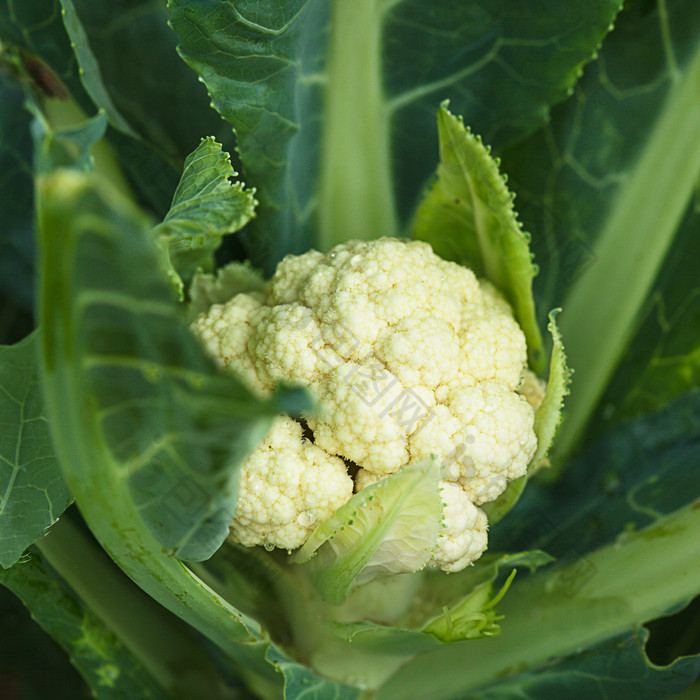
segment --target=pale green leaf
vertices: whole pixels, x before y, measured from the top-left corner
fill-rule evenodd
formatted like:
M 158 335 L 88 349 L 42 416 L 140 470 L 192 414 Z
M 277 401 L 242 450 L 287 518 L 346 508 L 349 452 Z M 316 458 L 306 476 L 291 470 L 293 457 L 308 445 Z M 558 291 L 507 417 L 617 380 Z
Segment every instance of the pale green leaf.
M 182 301 L 184 284 L 190 280 L 198 268 L 209 270 L 213 268 L 215 252 L 221 244 L 223 236 L 240 230 L 253 217 L 256 203 L 253 190 L 246 190 L 240 181 L 231 181 L 237 174 L 232 168 L 229 156 L 212 137 L 202 139 L 197 148 L 186 160 L 179 184 L 174 194 L 170 209 L 162 223 L 155 227 L 154 233 L 162 249 L 165 268 L 178 296 Z
M 144 590 L 235 657 L 245 651 L 236 641 L 256 639 L 260 625 L 209 589 L 174 556 L 201 558 L 210 555 L 225 539 L 236 499 L 236 470 L 278 410 L 274 401 L 258 402 L 231 377 L 220 375 L 192 337 L 159 269 L 148 219 L 116 190 L 87 174 L 62 169 L 40 178 L 39 213 L 42 246 L 41 271 L 42 370 L 50 425 L 64 473 L 89 527 L 112 557 Z
M 316 528 L 308 540 L 293 556 L 293 563 L 303 563 L 314 557 L 308 564 L 313 580 L 325 599 L 336 603 L 345 599 L 351 587 L 387 575 L 420 570 L 427 563 L 437 540 L 442 514 L 442 503 L 439 495 L 440 463 L 438 459 L 429 457 L 409 465 L 354 495 L 329 518 Z
M 513 199 L 490 151 L 463 123 L 461 117 L 454 117 L 443 104 L 438 113 L 438 129 L 440 140 L 440 161 L 436 178 L 417 209 L 412 226 L 412 237 L 428 242 L 442 258 L 458 262 L 491 281 L 507 298 L 526 337 L 530 364 L 535 371 L 541 371 L 545 362 L 539 328 L 537 324 L 532 293 L 532 281 L 536 273 L 529 247 L 529 238 L 522 230 L 513 207 Z
M 262 292 L 265 287 L 265 282 L 260 272 L 256 270 L 247 262 L 242 263 L 234 261 L 217 269 L 216 273 L 196 272 L 189 290 L 189 301 L 188 314 L 191 319 L 205 311 L 214 304 L 226 302 L 239 293 Z

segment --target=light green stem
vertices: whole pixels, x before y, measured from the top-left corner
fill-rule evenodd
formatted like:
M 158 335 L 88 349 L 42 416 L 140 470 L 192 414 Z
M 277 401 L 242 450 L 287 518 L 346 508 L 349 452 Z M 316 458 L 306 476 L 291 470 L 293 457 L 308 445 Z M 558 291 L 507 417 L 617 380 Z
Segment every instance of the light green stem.
M 616 542 L 587 555 L 578 557 L 571 565 L 546 570 L 514 585 L 497 609 L 506 616 L 501 623 L 502 633 L 499 637 L 458 643 L 423 655 L 397 672 L 377 694 L 376 700 L 410 700 L 427 677 L 432 678 L 430 700 L 438 700 L 466 696 L 469 690 L 509 675 L 537 668 L 555 659 L 570 655 L 617 635 L 632 631 L 639 625 L 696 596 L 700 572 L 700 549 L 697 534 L 700 529 L 700 502 L 695 502 L 636 533 L 622 535 Z
M 381 43 L 382 25 L 378 0 L 334 0 L 332 7 L 332 26 L 329 49 L 328 76 L 325 97 L 324 131 L 322 144 L 319 223 L 319 247 L 326 251 L 335 245 L 349 239 L 368 239 L 397 235 L 397 222 L 392 184 L 389 129 L 381 77 Z
M 665 105 L 628 180 L 622 185 L 595 246 L 596 263 L 572 288 L 562 307 L 560 326 L 569 362 L 575 373 L 571 396 L 567 400 L 565 424 L 562 428 L 554 459 L 560 463 L 576 447 L 597 404 L 634 333 L 639 314 L 687 207 L 700 174 L 700 48 L 669 92 Z

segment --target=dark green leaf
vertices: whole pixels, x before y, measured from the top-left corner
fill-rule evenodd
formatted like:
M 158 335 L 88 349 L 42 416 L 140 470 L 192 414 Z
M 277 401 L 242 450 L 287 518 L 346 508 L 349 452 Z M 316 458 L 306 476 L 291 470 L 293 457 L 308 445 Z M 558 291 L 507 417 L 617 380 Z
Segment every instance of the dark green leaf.
M 680 659 L 669 666 L 661 667 L 653 665 L 646 656 L 644 648 L 648 633 L 640 629 L 631 634 L 604 643 L 564 660 L 560 663 L 535 670 L 529 673 L 519 674 L 470 692 L 470 700 L 509 700 L 516 697 L 526 700 L 558 700 L 565 697 L 569 700 L 588 700 L 599 697 L 612 698 L 633 698 L 637 700 L 664 700 L 689 686 L 700 672 L 700 657 Z
M 159 0 L 118 0 L 108 3 L 96 3 L 89 0 L 65 0 L 62 4 L 68 31 L 75 45 L 75 52 L 83 74 L 83 80 L 97 106 L 106 110 L 112 125 L 124 133 L 133 132 L 179 171 L 186 155 L 194 150 L 202 137 L 212 133 L 230 151 L 232 147 L 230 129 L 209 106 L 206 93 L 194 74 L 182 62 L 175 52 L 176 38 L 167 24 L 168 16 L 164 3 Z
M 92 111 L 92 104 L 80 81 L 78 65 L 71 47 L 70 40 L 65 31 L 59 0 L 32 0 L 32 2 L 18 2 L 11 0 L 0 0 L 0 38 L 6 47 L 16 47 L 22 50 L 23 62 L 32 81 L 39 91 L 48 96 L 66 96 L 66 91 L 87 111 Z
M 25 561 L 5 571 L 0 570 L 0 583 L 6 586 L 22 600 L 34 618 L 63 648 L 70 656 L 73 663 L 100 700 L 122 700 L 126 698 L 137 698 L 145 700 L 166 700 L 171 696 L 151 676 L 140 661 L 98 617 L 89 609 L 52 568 L 38 551 L 32 551 Z
M 594 433 L 615 422 L 653 411 L 688 390 L 700 385 L 700 285 L 694 286 L 700 254 L 700 202 L 696 201 L 691 204 L 646 305 L 639 327 L 631 341 L 623 363 L 619 367 L 602 400 L 598 426 L 593 426 Z
M 360 689 L 326 679 L 314 673 L 305 666 L 289 659 L 275 646 L 271 645 L 267 654 L 268 659 L 284 676 L 284 700 L 355 700 L 360 697 Z
M 37 362 L 36 338 L 33 334 L 14 346 L 0 346 L 0 471 L 0 567 L 10 567 L 20 558 L 25 549 L 45 534 L 47 530 L 59 517 L 72 500 L 71 496 L 54 453 L 42 399 Z
M 0 206 L 3 210 L 0 225 L 0 289 L 27 308 L 31 308 L 34 296 L 33 282 L 34 262 L 32 158 L 33 150 L 29 128 L 30 116 L 24 107 L 24 96 L 20 83 L 6 75 L 0 75 Z
M 538 547 L 556 556 L 571 559 L 609 542 L 624 531 L 632 532 L 651 524 L 661 515 L 670 513 L 700 497 L 700 481 L 697 477 L 697 466 L 700 462 L 700 390 L 676 400 L 662 411 L 620 426 L 592 445 L 575 461 L 569 465 L 558 483 L 547 486 L 530 483 L 518 505 L 490 534 L 491 546 L 501 550 L 518 550 L 527 547 Z
M 63 649 L 45 633 L 43 629 L 31 618 L 29 612 L 19 599 L 4 586 L 0 585 L 0 616 L 2 631 L 0 635 L 0 683 L 7 693 L 8 688 L 19 692 L 22 700 L 45 700 L 48 696 L 55 700 L 73 700 L 90 697 L 90 691 L 70 661 Z M 42 673 L 36 673 L 36 658 L 42 659 Z
M 700 101 L 695 87 L 700 77 L 700 5 L 689 0 L 671 0 L 653 8 L 640 1 L 627 3 L 596 62 L 588 67 L 572 98 L 554 111 L 551 124 L 519 147 L 503 154 L 503 165 L 518 196 L 520 215 L 534 235 L 533 245 L 541 273 L 534 284 L 541 314 L 555 305 L 564 309 L 559 320 L 565 347 L 575 375 L 558 453 L 562 457 L 576 446 L 617 365 L 623 375 L 628 369 L 624 358 L 657 275 L 690 204 L 700 171 Z M 688 265 L 685 276 L 672 279 L 680 298 L 691 298 L 697 285 L 694 265 Z M 635 342 L 648 348 L 657 345 L 657 333 L 637 334 Z M 638 363 L 628 368 L 639 373 Z
M 127 121 L 116 108 L 102 79 L 101 72 L 97 60 L 90 47 L 87 35 L 79 20 L 72 0 L 61 0 L 65 27 L 69 36 L 81 69 L 81 78 L 84 86 L 94 103 L 107 114 L 110 122 L 115 128 L 124 133 L 136 138 L 137 134 L 131 127 Z
M 546 13 L 526 2 L 429 3 L 406 0 L 378 2 L 330 3 L 314 0 L 265 1 L 170 0 L 173 26 L 180 37 L 182 56 L 202 76 L 216 108 L 234 127 L 247 182 L 259 188 L 261 204 L 259 224 L 250 243 L 255 263 L 270 269 L 286 252 L 301 253 L 313 243 L 324 249 L 349 238 L 369 239 L 396 233 L 414 205 L 416 196 L 433 170 L 437 145 L 430 116 L 446 97 L 477 131 L 499 146 L 522 137 L 547 120 L 549 105 L 563 99 L 578 77 L 581 66 L 591 58 L 619 8 L 619 0 L 604 0 L 571 6 L 548 5 Z
M 186 159 L 179 185 L 174 194 L 170 209 L 163 222 L 154 228 L 154 234 L 163 250 L 165 268 L 181 301 L 184 297 L 184 282 L 189 282 L 198 268 L 209 270 L 214 267 L 214 254 L 221 244 L 223 236 L 238 231 L 253 217 L 256 203 L 253 190 L 246 190 L 240 181 L 234 183 L 230 180 L 237 174 L 231 166 L 230 157 L 213 138 L 203 138 L 196 150 Z

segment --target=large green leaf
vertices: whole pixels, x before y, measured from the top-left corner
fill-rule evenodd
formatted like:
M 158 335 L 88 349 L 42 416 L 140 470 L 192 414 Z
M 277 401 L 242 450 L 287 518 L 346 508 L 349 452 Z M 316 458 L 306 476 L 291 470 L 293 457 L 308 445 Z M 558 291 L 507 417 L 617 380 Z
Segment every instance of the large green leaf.
M 0 459 L 0 567 L 9 568 L 20 558 L 25 549 L 45 534 L 48 529 L 61 515 L 72 499 L 53 450 L 42 399 L 37 362 L 36 334 L 32 334 L 23 341 L 13 346 L 0 346 Z
M 686 0 L 673 0 L 653 6 L 640 0 L 628 3 L 596 61 L 588 67 L 572 98 L 554 111 L 551 124 L 517 148 L 503 154 L 503 166 L 518 197 L 521 218 L 534 234 L 533 247 L 542 272 L 534 284 L 541 314 L 554 305 L 564 308 L 559 322 L 575 378 L 567 405 L 568 419 L 562 434 L 560 458 L 576 446 L 616 367 L 628 380 L 616 386 L 624 392 L 643 369 L 639 362 L 627 364 L 626 351 L 632 344 L 634 353 L 648 358 L 660 336 L 648 328 L 635 335 L 639 319 L 663 260 L 678 236 L 684 215 L 692 220 L 688 210 L 700 170 L 700 98 L 695 87 L 700 79 L 700 5 Z M 689 262 L 672 281 L 678 299 L 691 300 L 697 286 L 695 266 Z M 664 391 L 650 408 L 693 383 L 692 363 L 679 362 L 672 392 Z M 697 345 L 697 325 L 688 325 L 684 330 L 683 353 L 688 356 Z M 607 395 L 613 407 L 622 399 Z M 664 338 L 665 347 L 672 348 L 673 338 Z M 669 293 L 659 289 L 662 299 Z
M 697 282 L 697 267 L 700 260 L 700 207 L 697 200 L 689 206 L 676 238 L 644 308 L 642 318 L 623 361 L 616 372 L 601 401 L 602 410 L 593 429 L 596 433 L 613 422 L 650 412 L 700 383 L 700 286 Z
M 700 656 L 680 659 L 671 665 L 662 667 L 652 665 L 645 653 L 644 646 L 648 634 L 642 629 L 579 653 L 554 666 L 542 668 L 530 673 L 518 674 L 501 683 L 497 682 L 470 692 L 469 697 L 475 700 L 509 700 L 515 696 L 524 700 L 558 700 L 564 697 L 568 700 L 589 700 L 596 697 L 621 698 L 634 698 L 638 700 L 663 700 L 689 686 L 700 671 Z
M 90 528 L 118 564 L 154 598 L 186 620 L 236 658 L 247 651 L 235 642 L 256 639 L 258 623 L 239 612 L 193 575 L 174 555 L 200 558 L 212 553 L 226 536 L 235 502 L 235 470 L 279 409 L 275 401 L 257 402 L 233 379 L 219 374 L 207 359 L 182 320 L 159 268 L 149 223 L 133 205 L 105 183 L 76 171 L 61 170 L 40 177 L 39 220 L 42 234 L 41 297 L 42 341 L 41 360 L 52 434 L 69 485 Z
M 509 593 L 499 605 L 502 633 L 496 638 L 456 643 L 422 655 L 402 667 L 377 693 L 377 700 L 409 700 L 426 677 L 431 677 L 430 696 L 436 700 L 450 700 L 465 697 L 497 679 L 507 687 L 515 674 L 547 667 L 554 671 L 556 662 L 635 629 L 646 621 L 686 602 L 696 594 L 700 572 L 697 530 L 700 525 L 700 509 L 691 505 L 659 519 L 654 524 L 580 558 L 575 558 L 514 583 Z M 579 674 L 576 662 L 574 657 L 573 666 L 561 672 L 574 684 Z M 462 669 L 458 675 L 453 672 L 456 667 Z
M 313 242 L 325 250 L 341 240 L 395 235 L 414 205 L 417 194 L 434 167 L 437 143 L 430 115 L 446 97 L 478 132 L 498 146 L 519 139 L 546 121 L 550 105 L 564 98 L 605 34 L 621 3 L 615 0 L 548 6 L 546 13 L 526 2 L 423 3 L 416 0 L 345 0 L 333 3 L 316 0 L 256 1 L 170 0 L 173 26 L 180 37 L 182 55 L 206 83 L 215 107 L 234 126 L 247 181 L 258 188 L 262 205 L 254 239 L 249 240 L 255 263 L 271 268 L 285 253 L 305 251 Z
M 9 687 L 20 692 L 23 700 L 43 700 L 47 697 L 51 697 L 55 700 L 74 700 L 89 693 L 83 680 L 69 660 L 65 652 L 31 617 L 29 612 L 17 596 L 0 584 L 0 618 L 2 622 L 2 634 L 0 638 L 0 678 L 4 688 Z M 36 672 L 36 657 L 42 658 L 42 674 Z
M 191 697 L 197 693 L 219 700 L 230 700 L 231 696 L 213 664 L 190 629 L 137 587 L 122 573 L 95 542 L 68 518 L 64 517 L 45 539 L 31 549 L 27 558 L 10 569 L 0 573 L 0 581 L 21 598 L 39 624 L 65 649 L 98 698 L 111 699 L 134 697 L 153 698 Z
M 700 482 L 697 478 L 697 466 L 700 461 L 700 390 L 677 400 L 661 411 L 618 427 L 587 449 L 580 458 L 569 465 L 558 483 L 546 487 L 531 483 L 518 505 L 491 533 L 491 546 L 506 551 L 530 546 L 542 548 L 553 555 L 570 559 L 609 542 L 622 533 L 638 530 L 700 497 Z
M 105 109 L 110 116 L 112 125 L 124 133 L 132 132 L 160 153 L 179 170 L 186 156 L 198 145 L 200 138 L 211 134 L 224 143 L 227 150 L 232 146 L 230 129 L 209 106 L 205 90 L 199 85 L 196 77 L 179 59 L 175 50 L 176 38 L 167 25 L 168 17 L 163 1 L 117 0 L 106 4 L 82 0 L 61 0 L 68 32 L 75 46 L 75 53 L 82 72 L 82 80 L 97 106 Z

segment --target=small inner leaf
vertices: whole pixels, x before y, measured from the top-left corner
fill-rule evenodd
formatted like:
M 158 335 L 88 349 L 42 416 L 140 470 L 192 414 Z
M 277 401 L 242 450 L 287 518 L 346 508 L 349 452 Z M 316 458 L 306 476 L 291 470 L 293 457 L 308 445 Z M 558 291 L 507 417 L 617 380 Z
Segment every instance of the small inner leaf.
M 418 207 L 412 227 L 412 237 L 429 242 L 440 257 L 463 264 L 491 281 L 506 296 L 527 339 L 529 362 L 535 372 L 541 373 L 545 362 L 540 331 L 536 321 L 532 287 L 532 281 L 537 271 L 532 262 L 528 235 L 523 232 L 513 208 L 513 197 L 498 169 L 499 164 L 477 136 L 464 126 L 461 118 L 452 115 L 443 104 L 438 113 L 438 128 L 440 144 L 440 160 L 435 181 Z
M 230 157 L 212 137 L 206 137 L 186 160 L 181 178 L 173 198 L 171 207 L 162 223 L 155 227 L 154 231 L 161 248 L 164 266 L 179 298 L 183 299 L 184 280 L 189 280 L 198 268 L 211 269 L 214 264 L 214 254 L 220 245 L 223 236 L 238 231 L 254 217 L 256 204 L 253 190 L 246 190 L 241 182 L 231 182 L 231 178 L 237 175 L 230 164 Z
M 364 489 L 353 497 L 315 530 L 306 544 L 299 549 L 292 558 L 293 563 L 304 563 L 316 554 L 309 566 L 310 574 L 323 597 L 330 602 L 337 603 L 345 599 L 352 585 L 364 583 L 381 576 L 419 570 L 427 563 L 437 538 L 442 512 L 442 503 L 439 495 L 440 463 L 436 458 L 428 457 L 405 467 L 401 470 Z

